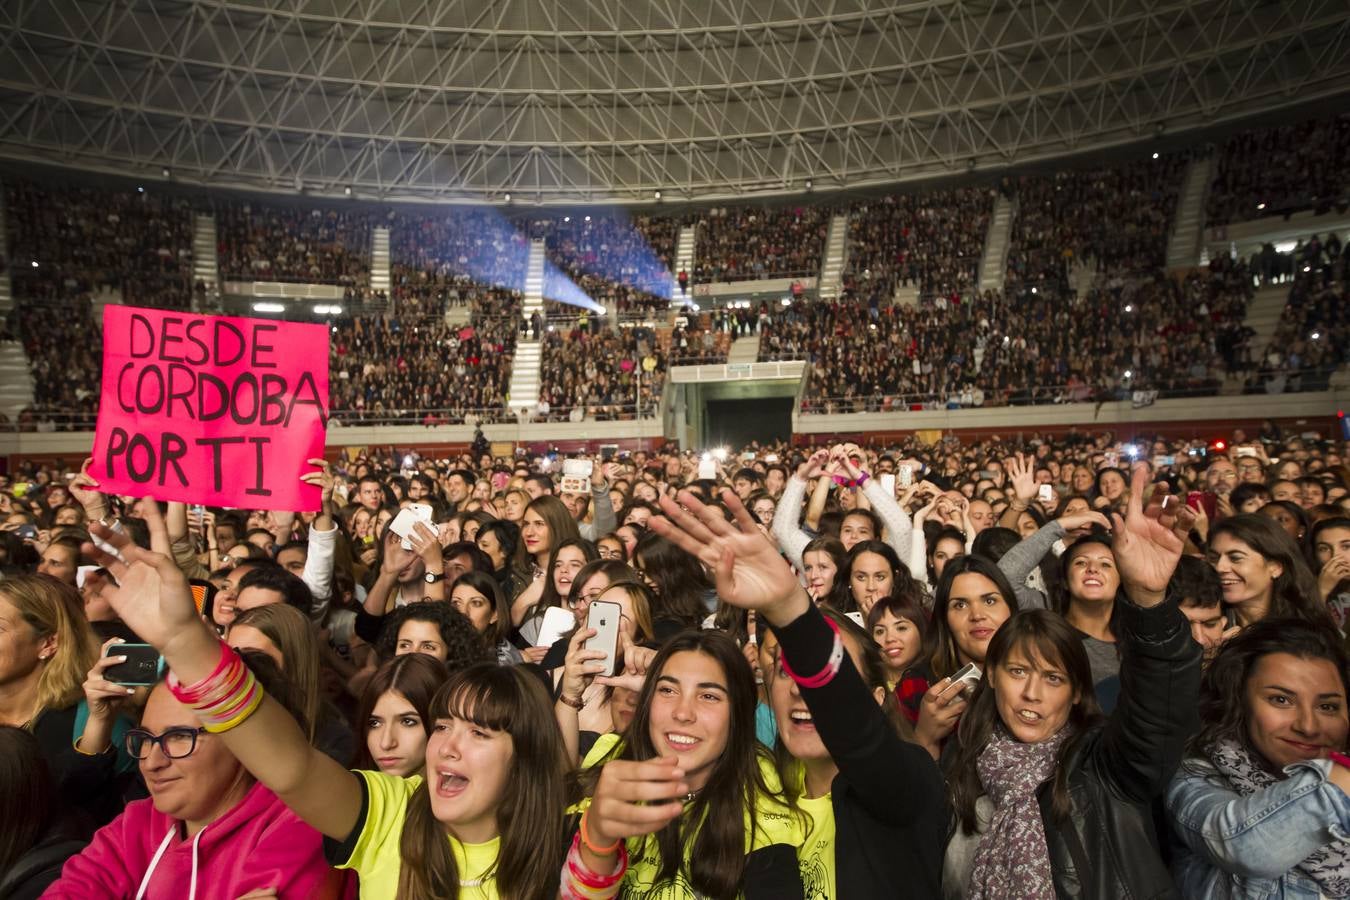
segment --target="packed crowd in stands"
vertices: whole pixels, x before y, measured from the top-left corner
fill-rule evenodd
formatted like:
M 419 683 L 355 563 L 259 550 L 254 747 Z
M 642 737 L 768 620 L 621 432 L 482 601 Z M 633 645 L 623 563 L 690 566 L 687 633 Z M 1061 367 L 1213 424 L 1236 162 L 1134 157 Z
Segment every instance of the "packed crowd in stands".
M 330 350 L 330 401 L 335 425 L 381 424 L 396 421 L 434 425 L 500 421 L 504 416 L 504 405 L 509 383 L 512 357 L 517 334 L 514 319 L 481 317 L 462 325 L 449 325 L 443 316 L 385 315 L 341 319 L 332 328 Z
M 667 366 L 724 361 L 731 339 L 763 326 L 759 359 L 810 359 L 813 365 L 802 408 L 809 412 L 957 407 L 1198 394 L 1323 390 L 1346 361 L 1346 263 L 1339 238 L 1315 236 L 1286 253 L 1268 244 L 1239 266 L 1221 260 L 1185 278 L 1165 277 L 1161 271 L 1183 173 L 1194 153 L 1182 152 L 1113 166 L 1007 178 L 999 185 L 898 193 L 855 202 L 849 211 L 848 259 L 840 301 L 822 304 L 795 290 L 787 309 L 771 303 L 671 326 L 669 296 L 685 296 L 671 278 L 680 228 L 698 224 L 697 266 L 687 282 L 817 274 L 831 209 L 825 205 L 710 209 L 690 216 L 594 214 L 517 215 L 470 207 L 435 213 L 239 202 L 216 205 L 222 273 L 343 282 L 362 334 L 399 333 L 391 323 L 422 322 L 467 307 L 467 326 L 438 327 L 450 354 L 419 363 L 368 356 L 364 341 L 347 342 L 334 408 L 358 410 L 353 422 L 439 409 L 458 422 L 468 409 L 502 404 L 516 334 L 546 339 L 543 419 L 616 415 L 632 396 L 637 368 L 654 359 L 642 394 L 656 398 Z M 190 303 L 192 201 L 156 192 L 45 186 L 18 177 L 5 181 L 9 272 L 20 309 L 7 327 L 29 350 L 37 396 L 20 425 L 49 431 L 94 411 L 98 381 L 97 336 L 87 298 L 104 288 L 119 290 L 127 302 L 182 308 Z M 1209 218 L 1240 220 L 1258 194 L 1275 207 L 1317 208 L 1331 192 L 1347 128 L 1345 116 L 1236 136 L 1216 154 Z M 546 241 L 545 296 L 617 307 L 620 318 L 653 317 L 652 345 L 642 354 L 631 333 L 565 302 L 549 302 L 537 322 L 522 317 L 524 279 L 531 237 Z M 977 291 L 979 257 L 999 190 L 1016 202 L 1003 292 Z M 1255 346 L 1242 320 L 1256 284 L 1287 284 L 1291 292 L 1282 323 L 1269 346 Z M 366 282 L 372 225 L 391 228 L 391 296 L 372 296 Z M 917 306 L 893 306 L 895 286 L 916 288 Z M 483 346 L 454 344 L 462 327 L 472 328 Z M 72 315 L 47 315 L 45 303 L 70 303 Z
M 369 283 L 372 226 L 378 223 L 375 214 L 367 210 L 273 204 L 252 200 L 216 203 L 215 208 L 220 273 L 224 279 L 326 283 L 361 286 Z
M 968 296 L 977 289 L 979 269 L 994 201 L 993 193 L 987 189 L 974 187 L 888 195 L 858 203 L 850 211 L 845 290 L 864 303 L 876 296 L 888 303 L 896 288 L 914 285 L 921 295 Z
M 1336 369 L 1350 360 L 1350 254 L 1336 235 L 1332 233 L 1324 243 L 1316 234 L 1287 256 L 1294 261 L 1294 274 L 1287 303 L 1276 331 L 1259 362 L 1262 380 L 1270 392 L 1326 389 Z
M 1334 209 L 1343 212 L 1350 207 L 1350 176 L 1344 161 L 1350 157 L 1350 113 L 1334 117 L 1314 119 L 1292 125 L 1248 131 L 1232 136 L 1222 143 L 1214 163 L 1214 175 L 1206 199 L 1206 218 L 1209 225 L 1222 225 L 1307 210 L 1320 214 Z
M 189 201 L 152 191 L 113 191 L 67 185 L 57 188 L 22 179 L 6 178 L 4 195 L 9 258 L 20 262 L 9 270 L 14 296 L 42 301 L 65 300 L 104 290 L 118 290 L 126 301 L 164 307 L 187 308 L 192 298 L 192 215 Z
M 730 282 L 753 279 L 819 276 L 832 209 L 820 204 L 780 207 L 723 207 L 706 210 L 697 216 L 695 267 L 692 274 L 694 283 Z
M 672 293 L 676 244 L 682 222 L 672 217 L 640 215 L 631 218 L 614 214 L 578 213 L 533 218 L 527 223 L 533 237 L 544 239 L 548 260 L 556 267 L 546 275 L 545 296 L 554 312 L 568 314 L 564 304 L 557 303 L 569 296 L 563 279 L 571 280 L 590 299 L 603 306 L 613 305 L 622 313 L 667 308 Z
M 1215 423 L 1206 438 L 1065 431 L 1019 438 L 806 446 L 769 443 L 706 452 L 640 444 L 590 456 L 493 452 L 482 433 L 467 450 L 421 455 L 393 447 L 294 465 L 315 492 L 315 510 L 225 509 L 115 495 L 75 461 L 21 461 L 0 479 L 0 882 L 12 898 L 171 897 L 267 898 L 442 897 L 460 900 L 703 896 L 755 900 L 1056 898 L 1069 883 L 1085 897 L 1343 897 L 1350 885 L 1350 703 L 1350 442 L 1269 420 L 1249 430 Z
M 1166 264 L 1167 241 L 1189 155 L 1181 153 L 1117 166 L 1080 170 L 1069 169 L 1050 175 L 1021 176 L 1004 185 L 1004 190 L 1015 192 L 1017 203 L 1008 249 L 1006 283 L 1011 286 L 1064 287 L 1073 268 L 1078 263 L 1091 265 L 1097 272 L 1122 273 L 1160 269 Z
M 986 292 L 965 299 L 937 296 L 914 306 L 867 307 L 845 302 L 796 304 L 775 314 L 761 333 L 760 360 L 807 359 L 813 364 L 802 410 L 810 412 L 848 412 L 954 408 L 1130 398 L 1136 391 L 1158 391 L 1162 396 L 1221 392 L 1230 376 L 1251 368 L 1242 322 L 1253 287 L 1245 266 L 1221 259 L 1178 282 L 1158 273 L 1108 279 L 1081 297 L 1066 297 L 1049 293 Z
M 664 384 L 668 355 L 674 348 L 661 348 L 656 329 L 645 325 L 617 328 L 598 319 L 585 317 L 558 322 L 543 334 L 539 405 L 526 416 L 529 420 L 563 422 L 568 421 L 629 419 L 654 417 Z

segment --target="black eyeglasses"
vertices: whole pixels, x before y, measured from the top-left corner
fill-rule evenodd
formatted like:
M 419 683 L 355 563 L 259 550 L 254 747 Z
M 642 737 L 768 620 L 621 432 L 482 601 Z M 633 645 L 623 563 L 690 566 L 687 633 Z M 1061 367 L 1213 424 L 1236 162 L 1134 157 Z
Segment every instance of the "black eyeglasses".
M 173 759 L 181 759 L 189 756 L 195 751 L 198 735 L 208 733 L 205 728 L 174 727 L 157 736 L 145 730 L 135 729 L 128 731 L 125 737 L 126 749 L 131 757 L 140 760 L 148 759 L 153 745 L 158 745 L 166 757 Z

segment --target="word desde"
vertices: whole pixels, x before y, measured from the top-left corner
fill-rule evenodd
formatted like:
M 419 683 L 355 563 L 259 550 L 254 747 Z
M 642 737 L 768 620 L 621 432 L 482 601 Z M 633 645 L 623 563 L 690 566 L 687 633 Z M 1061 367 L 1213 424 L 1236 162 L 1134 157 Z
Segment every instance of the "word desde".
M 92 471 L 106 489 L 125 494 L 225 506 L 297 510 L 318 509 L 319 489 L 299 482 L 307 459 L 322 455 L 328 411 L 328 333 L 325 326 L 243 318 L 213 317 L 110 305 L 105 311 L 103 384 Z

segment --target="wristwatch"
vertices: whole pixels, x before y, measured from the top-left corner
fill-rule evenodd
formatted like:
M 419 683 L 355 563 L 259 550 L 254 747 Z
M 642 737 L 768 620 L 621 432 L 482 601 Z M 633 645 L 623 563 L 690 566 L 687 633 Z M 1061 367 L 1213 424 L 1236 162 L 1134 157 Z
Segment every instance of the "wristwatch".
M 444 573 L 434 573 L 427 571 L 424 576 L 424 581 L 428 584 L 433 584 L 442 581 L 445 577 Z

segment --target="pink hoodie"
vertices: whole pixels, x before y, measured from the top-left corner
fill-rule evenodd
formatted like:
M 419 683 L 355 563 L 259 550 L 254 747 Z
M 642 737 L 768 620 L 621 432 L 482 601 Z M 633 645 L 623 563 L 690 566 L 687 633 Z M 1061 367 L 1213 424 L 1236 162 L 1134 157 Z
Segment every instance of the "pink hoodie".
M 262 784 L 254 784 L 240 803 L 188 840 L 181 839 L 181 823 L 157 811 L 150 800 L 133 801 L 114 821 L 97 832 L 87 849 L 66 862 L 59 880 L 44 893 L 42 898 L 156 900 L 232 900 L 257 889 L 274 888 L 280 900 L 342 897 L 352 892 L 344 889 L 344 877 L 330 868 L 324 857 L 321 834 L 302 821 Z

